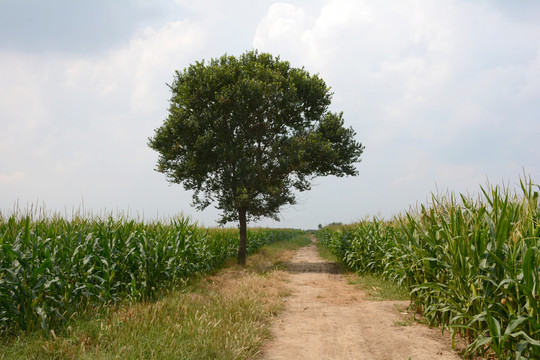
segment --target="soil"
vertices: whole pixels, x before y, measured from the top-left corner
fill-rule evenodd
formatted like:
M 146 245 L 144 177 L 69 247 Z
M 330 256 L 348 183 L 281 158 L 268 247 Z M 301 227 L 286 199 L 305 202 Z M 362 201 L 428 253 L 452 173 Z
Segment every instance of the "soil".
M 273 329 L 274 338 L 263 348 L 261 360 L 298 359 L 393 359 L 434 360 L 461 359 L 451 348 L 451 342 L 448 334 L 441 334 L 440 329 L 431 329 L 412 320 L 410 315 L 406 314 L 409 301 L 384 301 L 368 300 L 366 295 L 357 287 L 348 283 L 345 275 L 341 274 L 338 265 L 321 258 L 314 244 L 298 249 L 296 254 L 286 267 L 289 272 L 287 279 L 292 295 L 284 299 L 286 308 L 278 317 Z

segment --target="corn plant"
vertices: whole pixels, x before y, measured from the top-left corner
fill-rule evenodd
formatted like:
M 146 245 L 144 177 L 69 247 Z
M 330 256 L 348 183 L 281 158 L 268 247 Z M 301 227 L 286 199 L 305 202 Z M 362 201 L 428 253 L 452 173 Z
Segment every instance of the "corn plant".
M 500 358 L 540 358 L 540 214 L 537 185 L 521 180 L 521 194 L 512 193 L 507 187 L 491 186 L 481 189 L 483 197 L 476 199 L 463 195 L 432 196 L 432 203 L 398 216 L 390 222 L 384 222 L 376 219 L 342 227 L 324 228 L 318 233 L 319 240 L 356 271 L 380 273 L 408 287 L 411 293 L 411 301 L 429 321 L 451 331 L 453 337 L 459 334 L 469 340 L 468 354 L 494 353 Z
M 238 230 L 226 229 L 206 229 L 198 227 L 186 218 L 176 218 L 167 223 L 158 221 L 147 223 L 126 219 L 73 217 L 70 221 L 57 216 L 38 219 L 34 219 L 30 216 L 16 216 L 4 217 L 0 216 L 0 333 L 14 333 L 41 328 L 46 330 L 57 328 L 68 318 L 77 312 L 121 301 L 151 300 L 164 289 L 181 284 L 196 274 L 203 274 L 219 268 L 228 259 L 237 253 L 239 235 Z M 248 232 L 249 251 L 252 252 L 264 244 L 289 238 L 299 233 L 292 230 L 255 229 Z

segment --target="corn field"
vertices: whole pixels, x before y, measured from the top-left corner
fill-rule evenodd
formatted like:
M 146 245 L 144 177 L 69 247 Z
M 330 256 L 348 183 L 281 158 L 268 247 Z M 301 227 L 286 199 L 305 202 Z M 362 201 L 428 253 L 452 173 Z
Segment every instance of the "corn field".
M 218 268 L 237 253 L 240 232 L 233 229 L 204 229 L 192 224 L 185 218 L 176 218 L 167 223 L 157 221 L 149 223 L 131 220 L 115 219 L 111 217 L 105 219 L 77 217 L 69 221 L 60 217 L 48 217 L 37 220 L 29 216 L 17 216 L 3 217 L 0 213 L 0 335 L 12 334 L 41 328 L 46 330 L 57 328 L 75 313 L 122 301 L 152 300 L 160 291 L 182 283 L 196 274 L 203 274 Z M 255 229 L 248 231 L 248 254 L 263 245 L 290 238 L 299 232 L 292 230 Z
M 522 179 L 520 193 L 512 192 L 506 187 L 488 185 L 477 200 L 464 195 L 433 196 L 431 204 L 395 217 L 392 221 L 372 220 L 344 226 L 324 227 L 317 233 L 318 239 L 351 268 L 359 272 L 377 273 L 402 284 L 410 290 L 412 303 L 430 322 L 450 331 L 453 341 L 458 334 L 468 340 L 466 354 L 486 356 L 496 355 L 499 359 L 514 358 L 540 359 L 540 215 L 538 186 Z

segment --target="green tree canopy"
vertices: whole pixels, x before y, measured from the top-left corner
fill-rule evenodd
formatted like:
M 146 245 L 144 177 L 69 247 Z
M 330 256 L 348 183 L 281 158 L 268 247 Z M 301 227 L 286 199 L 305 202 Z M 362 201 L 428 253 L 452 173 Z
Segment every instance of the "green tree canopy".
M 182 183 L 185 189 L 194 191 L 193 204 L 200 210 L 215 202 L 221 213 L 221 222 L 240 221 L 240 236 L 239 263 L 245 263 L 245 233 L 247 221 L 268 217 L 276 218 L 282 206 L 295 203 L 295 190 L 301 191 L 310 190 L 310 181 L 317 176 L 337 175 L 358 175 L 354 163 L 359 161 L 364 147 L 354 139 L 355 133 L 352 128 L 345 128 L 342 113 L 333 113 L 328 110 L 333 95 L 320 76 L 309 74 L 305 69 L 292 67 L 289 63 L 269 54 L 250 50 L 239 57 L 228 56 L 195 63 L 181 72 L 177 71 L 173 84 L 169 86 L 172 92 L 168 117 L 149 140 L 149 146 L 160 154 L 156 171 L 164 173 L 170 183 Z

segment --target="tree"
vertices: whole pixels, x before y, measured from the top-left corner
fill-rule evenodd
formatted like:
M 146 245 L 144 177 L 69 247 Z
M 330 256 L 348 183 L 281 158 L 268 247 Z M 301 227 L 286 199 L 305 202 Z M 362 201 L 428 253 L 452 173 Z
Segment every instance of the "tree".
M 282 206 L 295 203 L 294 190 L 305 191 L 310 189 L 310 182 L 315 176 L 340 175 L 358 175 L 354 163 L 359 161 L 364 148 L 356 139 L 353 129 L 344 127 L 343 114 L 328 111 L 332 94 L 320 76 L 310 74 L 302 68 L 293 68 L 289 63 L 269 54 L 250 51 L 238 57 L 224 55 L 220 58 L 195 63 L 181 72 L 177 71 L 173 84 L 169 86 L 172 92 L 168 117 L 147 144 L 159 153 L 156 170 L 165 174 L 169 182 L 182 184 L 186 190 L 193 190 L 193 205 L 201 211 L 215 201 L 221 213 L 220 223 L 238 220 L 240 231 L 238 262 L 245 265 L 247 221 L 268 217 L 276 218 Z

